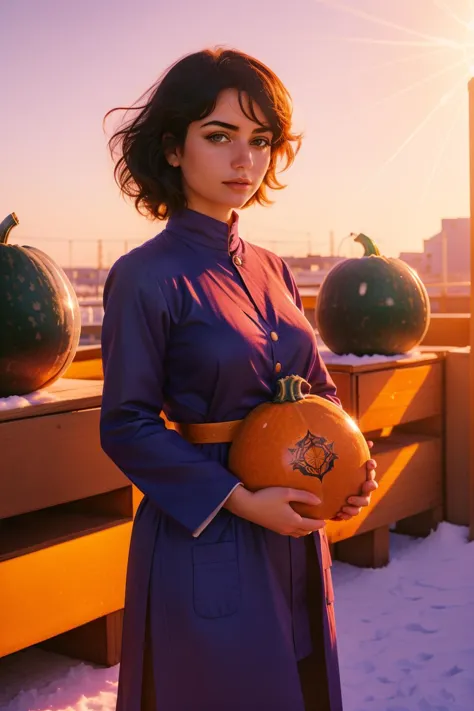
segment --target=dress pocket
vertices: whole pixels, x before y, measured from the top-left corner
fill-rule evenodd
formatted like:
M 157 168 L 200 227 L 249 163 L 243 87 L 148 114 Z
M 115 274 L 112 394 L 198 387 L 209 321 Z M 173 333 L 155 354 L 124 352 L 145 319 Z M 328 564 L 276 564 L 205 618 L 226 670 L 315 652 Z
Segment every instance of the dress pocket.
M 217 543 L 198 545 L 193 548 L 193 598 L 195 611 L 199 616 L 207 618 L 215 618 L 227 616 L 235 613 L 239 607 L 241 594 L 236 546 L 235 541 L 227 541 Z

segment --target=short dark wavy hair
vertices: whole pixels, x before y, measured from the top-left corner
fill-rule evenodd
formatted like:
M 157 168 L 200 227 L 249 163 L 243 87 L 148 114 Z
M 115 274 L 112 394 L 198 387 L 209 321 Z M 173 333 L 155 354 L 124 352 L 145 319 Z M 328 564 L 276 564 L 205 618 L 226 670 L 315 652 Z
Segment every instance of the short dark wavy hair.
M 165 150 L 178 146 L 183 149 L 189 123 L 207 117 L 214 109 L 220 92 L 229 88 L 238 90 L 240 107 L 248 118 L 262 125 L 256 118 L 253 101 L 257 103 L 268 121 L 273 133 L 270 164 L 260 187 L 243 207 L 247 207 L 256 202 L 264 206 L 274 203 L 267 196 L 267 188 L 278 190 L 286 187 L 277 180 L 276 169 L 280 159 L 286 159 L 285 170 L 291 166 L 300 147 L 303 134 L 292 133 L 292 105 L 290 95 L 280 79 L 263 63 L 240 51 L 220 47 L 213 49 L 207 49 L 185 56 L 169 67 L 159 80 L 137 100 L 142 105 L 129 107 L 117 107 L 107 112 L 103 121 L 114 111 L 138 111 L 138 115 L 120 125 L 107 143 L 115 164 L 114 177 L 123 196 L 134 198 L 135 207 L 139 213 L 153 220 L 164 220 L 186 206 L 180 170 L 169 166 L 165 156 Z M 247 94 L 250 116 L 243 105 L 242 96 Z M 164 134 L 171 134 L 174 138 L 166 138 Z

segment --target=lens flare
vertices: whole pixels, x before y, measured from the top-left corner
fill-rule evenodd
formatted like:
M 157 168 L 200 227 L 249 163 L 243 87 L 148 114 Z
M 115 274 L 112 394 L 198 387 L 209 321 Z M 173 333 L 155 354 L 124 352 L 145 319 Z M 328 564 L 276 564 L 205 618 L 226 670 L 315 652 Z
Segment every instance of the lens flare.
M 352 16 L 391 31 L 393 35 L 386 38 L 345 36 L 327 37 L 328 41 L 339 41 L 372 45 L 375 52 L 377 47 L 391 48 L 394 52 L 405 47 L 419 47 L 425 50 L 414 54 L 408 50 L 407 54 L 377 65 L 373 68 L 412 62 L 415 70 L 405 72 L 409 81 L 403 86 L 385 96 L 381 96 L 355 110 L 369 113 L 376 107 L 414 91 L 419 87 L 432 81 L 445 77 L 444 86 L 440 85 L 438 100 L 427 110 L 426 114 L 372 174 L 360 184 L 355 197 L 360 198 L 380 175 L 412 142 L 440 111 L 454 113 L 449 128 L 433 156 L 433 166 L 426 171 L 427 181 L 423 187 L 420 204 L 425 200 L 427 191 L 455 129 L 461 109 L 465 109 L 465 99 L 461 93 L 470 78 L 474 77 L 474 0 L 466 0 L 465 13 L 453 9 L 449 0 L 431 0 L 432 4 L 449 22 L 444 22 L 443 27 L 450 28 L 441 36 L 402 24 L 359 7 L 357 0 L 313 0 L 319 5 L 323 5 L 337 13 Z M 413 75 L 416 70 L 417 59 L 422 59 L 424 68 L 432 52 L 435 61 L 446 56 L 443 66 L 414 79 Z

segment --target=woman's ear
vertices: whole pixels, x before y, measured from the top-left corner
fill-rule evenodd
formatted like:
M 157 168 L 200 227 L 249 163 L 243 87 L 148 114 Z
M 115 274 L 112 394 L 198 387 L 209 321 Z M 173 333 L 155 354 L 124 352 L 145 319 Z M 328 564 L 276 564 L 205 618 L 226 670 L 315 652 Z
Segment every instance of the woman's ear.
M 162 138 L 162 143 L 165 157 L 170 166 L 176 168 L 180 166 L 178 150 L 176 144 L 174 136 L 170 133 L 165 133 Z

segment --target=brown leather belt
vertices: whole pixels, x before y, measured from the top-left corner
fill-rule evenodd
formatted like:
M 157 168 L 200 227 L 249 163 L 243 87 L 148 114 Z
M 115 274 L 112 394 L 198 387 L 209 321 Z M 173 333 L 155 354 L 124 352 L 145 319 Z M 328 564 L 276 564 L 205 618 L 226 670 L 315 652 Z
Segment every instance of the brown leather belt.
M 240 425 L 243 420 L 237 420 L 224 422 L 210 423 L 178 423 L 167 420 L 162 413 L 167 428 L 175 430 L 188 441 L 194 444 L 221 443 L 231 442 L 234 438 L 237 431 Z

